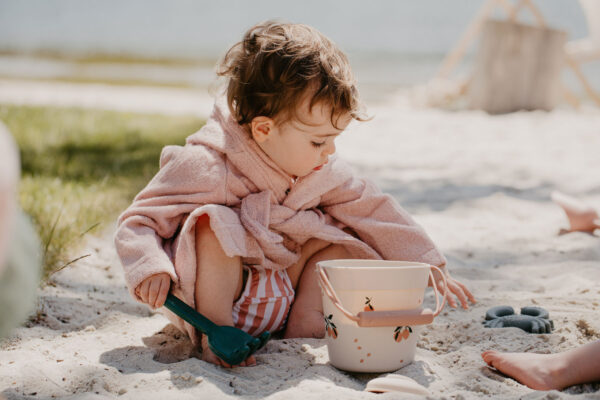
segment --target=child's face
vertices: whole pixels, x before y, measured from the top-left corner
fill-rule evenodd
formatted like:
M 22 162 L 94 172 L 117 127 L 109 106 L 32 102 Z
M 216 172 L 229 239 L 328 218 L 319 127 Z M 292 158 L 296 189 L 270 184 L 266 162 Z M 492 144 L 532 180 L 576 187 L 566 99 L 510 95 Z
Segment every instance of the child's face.
M 347 127 L 352 117 L 348 114 L 340 116 L 335 122 L 336 126 L 331 123 L 331 107 L 323 103 L 317 103 L 309 111 L 310 97 L 306 96 L 301 103 L 296 116 L 278 125 L 273 119 L 266 117 L 257 117 L 251 122 L 252 135 L 261 148 L 280 168 L 293 177 L 303 177 L 320 168 L 327 162 L 330 155 L 336 151 L 334 140 Z

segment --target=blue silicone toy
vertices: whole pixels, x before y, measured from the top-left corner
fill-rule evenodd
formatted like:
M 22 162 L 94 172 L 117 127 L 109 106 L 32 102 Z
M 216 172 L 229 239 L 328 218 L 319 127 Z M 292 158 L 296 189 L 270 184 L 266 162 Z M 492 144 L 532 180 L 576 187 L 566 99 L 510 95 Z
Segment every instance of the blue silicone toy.
M 517 327 L 529 333 L 551 333 L 554 327 L 553 321 L 550 320 L 548 311 L 540 307 L 529 306 L 521 308 L 521 315 L 514 314 L 514 309 L 510 306 L 497 306 L 489 309 L 486 313 L 484 324 L 485 327 L 492 328 Z

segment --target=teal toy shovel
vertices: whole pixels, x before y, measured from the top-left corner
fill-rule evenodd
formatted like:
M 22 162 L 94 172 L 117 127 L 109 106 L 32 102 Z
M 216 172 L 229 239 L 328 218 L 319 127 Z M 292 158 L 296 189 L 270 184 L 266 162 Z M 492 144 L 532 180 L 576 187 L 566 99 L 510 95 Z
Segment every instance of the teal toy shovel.
M 164 304 L 164 306 L 190 324 L 208 337 L 208 346 L 219 358 L 233 366 L 238 365 L 259 349 L 263 347 L 270 338 L 270 334 L 267 330 L 258 337 L 254 337 L 239 329 L 229 326 L 218 326 L 191 307 L 175 296 L 169 293 Z

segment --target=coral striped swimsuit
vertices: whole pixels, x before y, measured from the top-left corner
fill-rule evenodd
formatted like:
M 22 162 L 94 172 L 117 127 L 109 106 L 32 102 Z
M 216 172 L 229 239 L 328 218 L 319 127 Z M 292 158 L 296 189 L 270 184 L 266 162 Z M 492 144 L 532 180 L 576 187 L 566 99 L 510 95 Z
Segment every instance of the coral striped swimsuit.
M 245 265 L 244 269 L 249 273 L 244 290 L 240 297 L 234 304 L 232 313 L 234 326 L 254 336 L 258 335 L 265 331 L 275 332 L 283 328 L 294 298 L 294 290 L 286 270 L 277 271 L 268 269 L 257 269 L 251 266 Z

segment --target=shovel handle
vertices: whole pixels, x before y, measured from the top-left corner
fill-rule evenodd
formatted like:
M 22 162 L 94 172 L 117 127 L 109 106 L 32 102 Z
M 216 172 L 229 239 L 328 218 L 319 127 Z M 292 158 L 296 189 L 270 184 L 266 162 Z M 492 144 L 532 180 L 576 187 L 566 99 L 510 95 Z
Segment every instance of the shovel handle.
M 203 333 L 208 335 L 218 326 L 181 300 L 177 297 L 169 293 L 165 301 L 164 306 Z

